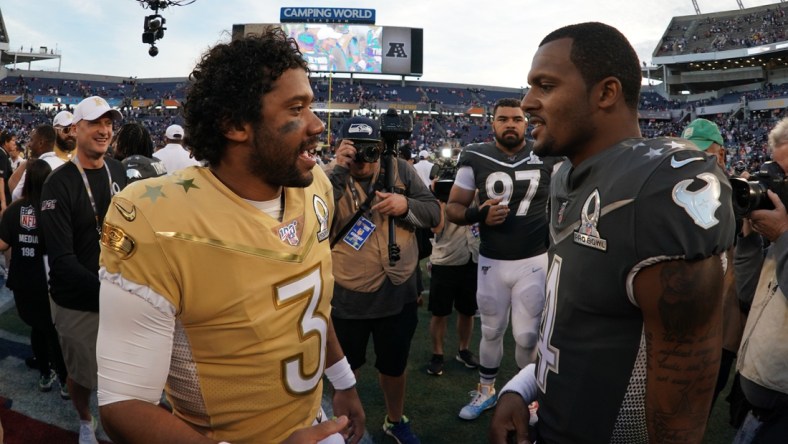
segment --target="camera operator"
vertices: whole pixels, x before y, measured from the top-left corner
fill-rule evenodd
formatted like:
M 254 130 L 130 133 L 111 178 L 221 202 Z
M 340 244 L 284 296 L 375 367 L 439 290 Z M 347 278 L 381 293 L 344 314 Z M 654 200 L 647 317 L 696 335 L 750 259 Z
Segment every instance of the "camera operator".
M 335 161 L 329 164 L 326 171 L 334 189 L 335 215 L 331 231 L 335 284 L 332 305 L 332 318 L 339 341 L 354 372 L 364 365 L 368 340 L 372 335 L 376 358 L 375 365 L 385 400 L 387 413 L 383 426 L 384 432 L 402 443 L 419 443 L 404 414 L 405 372 L 411 342 L 417 323 L 417 268 L 418 251 L 414 229 L 437 226 L 441 210 L 437 201 L 406 161 L 396 158 L 396 153 L 385 153 L 378 122 L 368 118 L 358 116 L 347 120 L 340 131 Z M 395 238 L 401 249 L 399 261 L 391 261 L 389 254 L 389 224 L 395 222 Z M 384 171 L 381 153 L 386 161 L 395 156 L 393 171 Z M 394 190 L 383 188 L 393 174 Z
M 767 186 L 768 203 L 763 203 L 747 216 L 755 233 L 748 233 L 746 228 L 737 246 L 737 256 L 748 257 L 753 261 L 751 269 L 754 274 L 760 269 L 760 277 L 757 285 L 742 339 L 737 367 L 741 377 L 741 387 L 747 400 L 753 407 L 737 435 L 735 442 L 740 443 L 756 442 L 761 443 L 772 443 L 783 442 L 788 434 L 788 340 L 788 321 L 788 302 L 784 288 L 788 288 L 788 217 L 784 202 L 786 198 L 784 188 L 775 193 L 772 186 Z M 773 160 L 784 172 L 788 172 L 788 118 L 781 120 L 769 134 L 769 150 Z M 765 258 L 760 254 L 763 237 L 772 243 Z

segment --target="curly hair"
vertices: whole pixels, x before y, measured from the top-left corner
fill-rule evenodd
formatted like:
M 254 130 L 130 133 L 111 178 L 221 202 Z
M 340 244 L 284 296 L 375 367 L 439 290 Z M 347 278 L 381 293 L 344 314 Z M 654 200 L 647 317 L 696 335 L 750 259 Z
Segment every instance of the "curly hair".
M 637 54 L 623 34 L 614 27 L 598 22 L 588 22 L 568 26 L 555 30 L 546 36 L 539 45 L 540 47 L 547 43 L 564 38 L 572 38 L 572 45 L 570 59 L 580 73 L 586 84 L 588 91 L 601 80 L 611 76 L 617 78 L 621 83 L 625 102 L 631 110 L 636 110 L 638 105 L 642 75 L 640 71 L 639 60 Z
M 279 27 L 269 27 L 261 35 L 249 34 L 225 44 L 217 45 L 206 52 L 190 75 L 191 84 L 184 107 L 184 115 L 186 130 L 185 144 L 190 147 L 195 158 L 216 165 L 221 158 L 226 146 L 225 132 L 228 128 L 239 127 L 245 123 L 257 125 L 261 118 L 263 96 L 272 90 L 274 82 L 288 69 L 302 69 L 308 72 L 308 67 L 294 39 L 290 38 Z
M 131 122 L 123 125 L 117 133 L 115 148 L 115 158 L 122 160 L 133 155 L 140 155 L 150 158 L 153 154 L 153 143 L 152 138 L 148 130 L 141 124 L 137 122 Z

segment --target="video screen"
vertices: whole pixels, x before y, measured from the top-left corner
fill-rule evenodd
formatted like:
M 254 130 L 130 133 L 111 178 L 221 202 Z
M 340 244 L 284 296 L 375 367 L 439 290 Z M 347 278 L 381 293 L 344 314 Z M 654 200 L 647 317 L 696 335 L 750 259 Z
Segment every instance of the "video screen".
M 318 72 L 337 72 L 382 73 L 382 27 L 372 25 L 326 24 L 294 23 L 280 25 L 288 35 L 295 40 L 308 63 L 310 70 Z

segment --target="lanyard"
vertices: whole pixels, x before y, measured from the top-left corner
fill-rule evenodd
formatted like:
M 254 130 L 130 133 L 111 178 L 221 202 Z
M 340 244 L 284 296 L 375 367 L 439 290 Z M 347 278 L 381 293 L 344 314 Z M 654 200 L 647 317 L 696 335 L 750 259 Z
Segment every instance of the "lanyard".
M 349 185 L 356 211 L 361 207 L 360 201 L 360 197 L 357 190 L 355 186 L 355 181 L 352 177 L 348 177 Z M 367 192 L 368 197 L 374 193 L 375 180 L 370 180 L 370 183 Z
M 101 235 L 101 227 L 99 223 L 99 215 L 96 203 L 85 172 L 79 161 L 78 156 L 73 156 L 72 161 L 77 167 L 79 171 L 95 216 L 97 232 Z M 104 167 L 108 177 L 109 188 L 111 196 L 114 195 L 112 185 L 112 178 L 106 160 L 104 163 Z

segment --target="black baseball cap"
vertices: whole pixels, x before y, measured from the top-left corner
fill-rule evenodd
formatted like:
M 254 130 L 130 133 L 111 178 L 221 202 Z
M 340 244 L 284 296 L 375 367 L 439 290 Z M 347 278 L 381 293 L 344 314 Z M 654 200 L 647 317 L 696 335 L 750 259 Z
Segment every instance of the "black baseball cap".
M 345 139 L 365 141 L 380 141 L 380 132 L 378 122 L 369 118 L 361 116 L 355 116 L 345 121 L 340 131 L 339 139 Z

